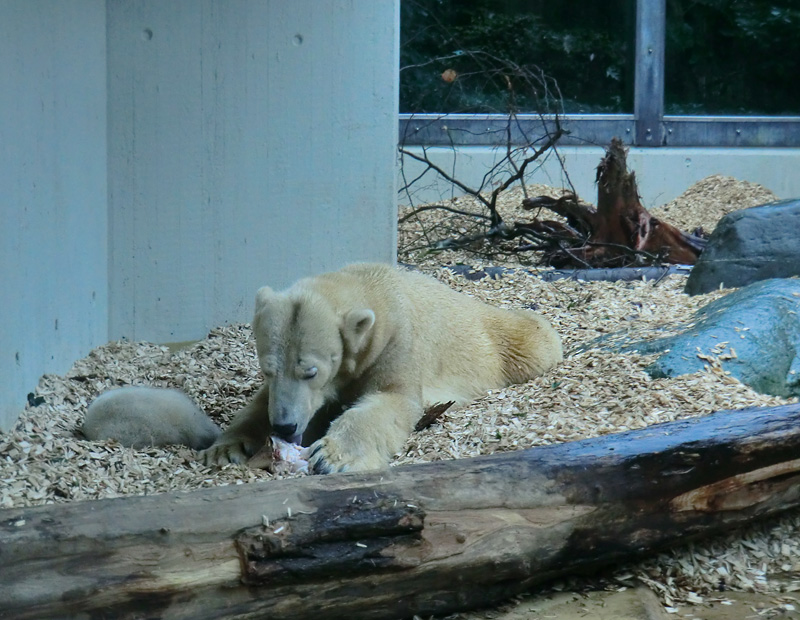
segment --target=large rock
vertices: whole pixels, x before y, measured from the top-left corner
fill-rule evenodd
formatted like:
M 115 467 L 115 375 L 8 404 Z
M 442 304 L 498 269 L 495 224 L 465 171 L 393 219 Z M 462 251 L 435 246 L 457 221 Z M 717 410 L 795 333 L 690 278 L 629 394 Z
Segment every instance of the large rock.
M 754 282 L 771 278 L 781 278 L 800 275 L 800 200 L 787 200 L 730 213 L 722 218 L 712 234 L 706 247 L 693 268 L 684 290 L 689 295 L 702 294 L 722 287 L 742 287 Z
M 696 322 L 692 328 L 680 335 L 623 347 L 646 353 L 666 352 L 647 369 L 654 378 L 678 376 L 702 370 L 710 355 L 718 358 L 723 369 L 758 392 L 785 397 L 800 396 L 800 279 L 773 279 L 752 284 L 710 303 L 696 313 Z

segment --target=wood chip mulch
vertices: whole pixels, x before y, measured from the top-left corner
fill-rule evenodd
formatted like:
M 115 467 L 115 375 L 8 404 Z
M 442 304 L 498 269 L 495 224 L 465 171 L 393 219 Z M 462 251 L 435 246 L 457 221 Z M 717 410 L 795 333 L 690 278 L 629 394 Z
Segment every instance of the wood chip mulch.
M 420 245 L 432 228 L 457 230 L 471 224 L 447 213 L 429 211 L 400 225 L 401 258 L 458 290 L 501 307 L 532 308 L 548 318 L 563 337 L 568 358 L 555 370 L 526 384 L 493 391 L 468 406 L 454 407 L 412 436 L 392 464 L 454 459 L 575 440 L 728 409 L 758 405 L 773 406 L 793 401 L 758 394 L 725 373 L 712 351 L 699 352 L 707 362 L 706 371 L 674 379 L 651 379 L 643 370 L 653 358 L 634 354 L 611 354 L 590 345 L 600 335 L 616 334 L 616 339 L 664 336 L 685 327 L 696 310 L 724 293 L 689 297 L 682 292 L 686 277 L 674 275 L 657 282 L 582 282 L 562 279 L 549 283 L 521 270 L 503 278 L 471 281 L 443 267 L 447 262 L 484 266 L 473 255 L 449 253 L 429 254 Z M 108 387 L 138 384 L 181 388 L 223 427 L 259 386 L 259 372 L 249 325 L 228 325 L 214 330 L 202 341 L 176 352 L 150 343 L 111 342 L 94 350 L 63 376 L 45 375 L 35 392 L 45 403 L 24 410 L 15 429 L 0 435 L 0 508 L 180 491 L 274 479 L 268 472 L 233 465 L 220 469 L 202 466 L 189 448 L 131 450 L 114 443 L 90 442 L 75 434 L 89 402 Z M 800 591 L 800 510 L 720 537 L 667 551 L 635 564 L 606 572 L 606 583 L 618 584 L 637 579 L 648 584 L 667 606 L 725 599 L 726 589 L 780 593 Z M 697 183 L 678 199 L 651 211 L 681 228 L 712 230 L 722 214 L 776 199 L 765 187 L 716 175 Z M 500 206 L 505 216 L 523 218 L 520 190 L 514 190 Z M 489 265 L 532 266 L 531 258 L 496 257 Z M 561 191 L 541 186 L 529 190 L 529 195 Z M 468 199 L 457 199 L 458 207 L 468 211 Z

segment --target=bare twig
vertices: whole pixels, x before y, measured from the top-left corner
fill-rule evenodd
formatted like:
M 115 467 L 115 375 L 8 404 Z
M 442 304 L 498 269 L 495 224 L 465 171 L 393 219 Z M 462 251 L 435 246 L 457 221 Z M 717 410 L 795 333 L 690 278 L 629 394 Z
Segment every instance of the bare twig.
M 400 225 L 415 219 L 431 251 L 469 247 L 472 253 L 482 250 L 516 253 L 518 249 L 501 247 L 500 243 L 519 237 L 534 236 L 530 231 L 507 226 L 497 208 L 500 196 L 515 184 L 521 184 L 526 197 L 525 178 L 533 165 L 541 160 L 551 151 L 566 132 L 561 126 L 558 114 L 562 108 L 557 84 L 537 67 L 521 65 L 482 51 L 468 51 L 431 60 L 414 66 L 423 66 L 440 61 L 448 62 L 468 57 L 472 68 L 458 74 L 458 81 L 482 79 L 500 86 L 506 93 L 506 110 L 507 118 L 502 135 L 502 146 L 504 153 L 483 176 L 478 186 L 474 187 L 457 177 L 455 166 L 456 145 L 451 143 L 454 156 L 452 171 L 445 170 L 441 164 L 433 159 L 423 144 L 421 151 L 407 148 L 403 136 L 399 149 L 401 156 L 423 164 L 423 170 L 401 188 L 411 210 L 399 220 Z M 459 192 L 469 196 L 485 209 L 485 213 L 477 213 L 444 204 L 440 202 L 415 207 L 411 186 L 420 183 L 429 172 Z M 428 222 L 419 218 L 421 212 L 439 210 L 487 224 L 483 231 L 470 230 L 469 224 L 460 219 L 456 235 L 437 238 Z M 519 95 L 523 92 L 526 101 L 536 103 L 542 131 L 537 136 L 528 135 L 517 118 Z M 440 115 L 433 121 L 427 119 L 422 123 L 440 123 L 446 119 L 446 115 Z M 411 249 L 401 246 L 401 253 Z
M 400 146 L 399 152 L 403 155 L 407 156 L 420 162 L 425 164 L 428 170 L 433 170 L 441 177 L 454 185 L 460 189 L 465 193 L 475 197 L 489 209 L 490 204 L 489 201 L 481 195 L 480 191 L 472 188 L 463 183 L 450 174 L 446 172 L 441 168 L 435 164 L 427 157 L 427 153 L 423 150 L 424 156 L 418 155 Z
M 564 131 L 561 127 L 557 118 L 556 121 L 556 130 L 553 134 L 548 136 L 547 142 L 530 156 L 525 159 L 519 167 L 516 167 L 516 172 L 508 177 L 502 184 L 493 190 L 491 197 L 492 212 L 496 212 L 496 208 L 497 197 L 511 185 L 523 179 L 527 168 L 530 164 L 536 161 L 546 152 L 556 144 L 560 138 L 564 135 Z
M 490 218 L 484 214 L 465 211 L 444 205 L 436 204 L 424 205 L 415 209 L 411 212 L 401 217 L 398 221 L 398 223 L 402 223 L 423 212 L 433 210 L 441 210 L 473 218 L 489 220 Z

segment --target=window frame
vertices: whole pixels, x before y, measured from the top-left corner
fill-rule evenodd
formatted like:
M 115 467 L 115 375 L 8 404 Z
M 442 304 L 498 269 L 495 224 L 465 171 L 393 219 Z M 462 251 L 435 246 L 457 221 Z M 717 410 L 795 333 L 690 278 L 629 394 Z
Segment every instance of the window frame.
M 800 116 L 664 115 L 665 34 L 666 30 L 666 0 L 636 0 L 636 34 L 634 96 L 634 114 L 565 114 L 557 119 L 551 115 L 520 114 L 513 117 L 509 133 L 509 117 L 504 115 L 442 114 L 399 114 L 399 140 L 404 146 L 495 146 L 509 143 L 519 145 L 530 143 L 532 136 L 540 136 L 554 129 L 557 120 L 568 133 L 558 143 L 564 145 L 607 145 L 614 136 L 630 146 L 649 147 L 800 147 Z

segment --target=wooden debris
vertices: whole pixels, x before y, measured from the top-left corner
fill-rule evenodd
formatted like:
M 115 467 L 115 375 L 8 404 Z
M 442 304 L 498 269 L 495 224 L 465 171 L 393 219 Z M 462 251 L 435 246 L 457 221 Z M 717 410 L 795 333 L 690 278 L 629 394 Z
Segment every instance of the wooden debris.
M 712 175 L 694 184 L 678 197 L 666 204 L 650 209 L 650 213 L 659 219 L 666 220 L 681 230 L 686 231 L 702 230 L 709 235 L 718 221 L 727 214 L 742 209 L 777 201 L 778 197 L 770 190 L 757 184 L 720 175 Z
M 445 403 L 437 403 L 432 405 L 427 408 L 420 419 L 415 426 L 415 431 L 419 432 L 433 425 L 451 406 L 455 404 L 455 401 L 449 401 Z

